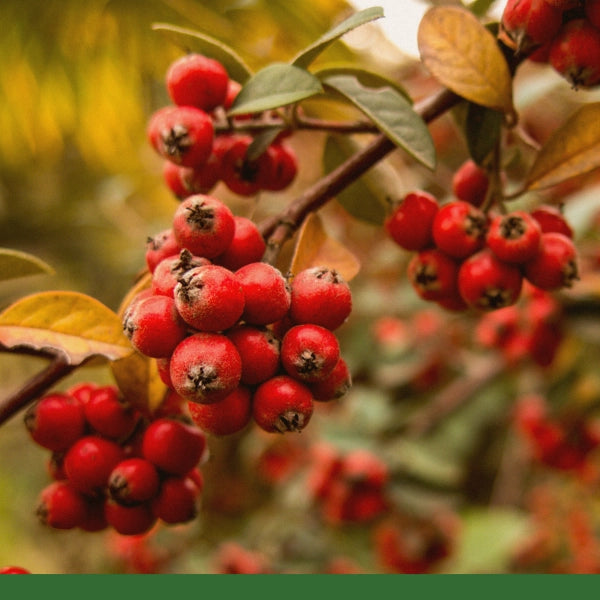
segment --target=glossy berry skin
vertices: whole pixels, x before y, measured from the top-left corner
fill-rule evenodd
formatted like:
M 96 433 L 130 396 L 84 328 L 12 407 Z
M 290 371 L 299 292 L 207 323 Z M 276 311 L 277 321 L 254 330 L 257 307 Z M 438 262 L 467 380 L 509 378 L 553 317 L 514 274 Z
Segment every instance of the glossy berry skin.
M 190 53 L 174 61 L 169 67 L 166 74 L 166 88 L 171 99 L 175 104 L 193 106 L 209 112 L 218 106 L 224 103 L 229 88 L 229 79 L 227 71 L 219 61 L 197 53 Z
M 350 389 L 352 385 L 352 376 L 348 365 L 344 358 L 340 357 L 337 363 L 329 374 L 317 381 L 309 383 L 309 388 L 315 401 L 326 402 L 336 400 L 344 396 Z
M 407 194 L 393 209 L 391 213 L 386 217 L 384 224 L 385 232 L 403 249 L 411 251 L 418 251 L 433 245 L 432 230 L 433 220 L 439 208 L 437 200 L 433 195 L 424 191 L 415 191 Z
M 576 89 L 593 87 L 600 84 L 600 30 L 593 26 L 585 19 L 573 19 L 564 24 L 551 43 L 548 60 L 552 67 Z
M 311 392 L 305 384 L 287 375 L 277 375 L 258 386 L 254 393 L 253 402 L 253 420 L 263 430 L 274 433 L 299 432 L 306 427 L 312 416 L 314 405 Z
M 540 226 L 542 233 L 553 232 L 561 233 L 569 238 L 573 238 L 574 232 L 559 208 L 552 205 L 541 205 L 531 211 L 531 216 L 537 221 Z
M 150 272 L 153 273 L 157 265 L 164 259 L 180 253 L 181 248 L 176 239 L 172 228 L 168 228 L 148 238 L 146 243 L 145 260 L 147 266 Z
M 240 383 L 247 385 L 255 385 L 264 381 L 275 375 L 280 366 L 280 351 L 281 343 L 271 330 L 264 326 L 254 326 L 243 323 L 232 328 L 226 332 L 227 337 L 233 342 L 240 355 L 242 366 L 242 371 Z
M 118 440 L 131 434 L 138 420 L 138 412 L 119 393 L 117 387 L 110 385 L 100 387 L 92 392 L 88 401 L 84 406 L 85 418 L 94 431 L 105 437 Z
M 48 394 L 27 409 L 24 419 L 25 425 L 32 439 L 39 445 L 52 451 L 63 451 L 67 449 L 84 434 L 86 427 L 85 418 L 82 405 L 70 395 L 60 392 Z
M 188 327 L 179 314 L 173 297 L 161 295 L 151 295 L 130 306 L 123 316 L 123 329 L 125 334 L 129 339 L 133 347 L 143 355 L 154 358 L 169 357 L 175 348 L 187 335 Z
M 485 242 L 485 235 L 487 222 L 485 214 L 478 208 L 465 201 L 458 200 L 447 203 L 440 208 L 433 222 L 433 238 L 436 246 L 451 257 L 458 258 L 466 258 L 482 248 Z
M 573 241 L 565 235 L 554 232 L 542 234 L 540 250 L 531 260 L 524 265 L 524 274 L 528 281 L 540 289 L 551 291 L 572 286 L 575 280 L 579 279 L 578 270 L 578 253 Z
M 133 505 L 148 501 L 156 496 L 160 487 L 160 479 L 158 470 L 152 462 L 140 457 L 132 457 L 119 462 L 112 470 L 108 478 L 108 493 L 117 503 L 125 505 Z
M 207 403 L 218 401 L 235 389 L 240 382 L 242 370 L 242 364 L 240 355 L 232 341 L 221 333 L 199 332 L 188 337 L 175 348 L 170 361 L 170 377 L 175 391 L 188 401 Z
M 72 486 L 70 482 L 63 480 L 53 482 L 47 485 L 40 493 L 36 510 L 36 514 L 38 518 L 43 524 L 56 529 L 72 529 L 79 526 L 86 519 L 87 513 L 87 505 L 86 500 L 82 494 Z
M 181 477 L 172 476 L 166 478 L 161 482 L 161 486 L 157 496 L 151 501 L 151 508 L 155 517 L 168 524 L 184 523 L 192 520 L 196 517 L 198 510 L 199 491 L 197 486 L 190 477 L 180 476 Z
M 149 503 L 145 503 L 132 506 L 126 506 L 118 503 L 111 498 L 107 498 L 104 505 L 104 511 L 106 520 L 111 527 L 118 533 L 122 535 L 140 535 L 149 531 L 156 523 L 157 519 L 153 512 Z
M 469 306 L 478 310 L 485 311 L 493 310 L 514 304 L 519 297 L 522 286 L 522 276 L 519 267 L 500 260 L 488 248 L 484 248 L 464 261 L 460 266 L 457 279 L 460 295 Z
M 240 385 L 223 399 L 217 402 L 209 404 L 204 404 L 189 402 L 188 407 L 190 416 L 196 425 L 207 434 L 215 436 L 224 436 L 231 435 L 243 430 L 250 423 L 252 416 L 252 391 L 246 386 Z
M 484 203 L 489 186 L 489 177 L 487 171 L 481 167 L 472 159 L 468 159 L 460 166 L 454 174 L 452 180 L 452 187 L 453 193 L 457 199 L 467 202 L 479 208 Z
M 304 324 L 294 326 L 287 331 L 281 342 L 280 358 L 282 366 L 289 375 L 303 382 L 311 382 L 318 381 L 327 376 L 336 365 L 340 357 L 340 348 L 336 335 L 328 329 L 315 324 Z
M 201 109 L 190 106 L 166 106 L 159 109 L 152 114 L 148 122 L 147 131 L 148 140 L 153 149 L 163 158 L 182 166 L 191 167 L 202 165 L 207 161 L 211 154 L 214 135 L 214 127 L 211 117 Z
M 174 299 L 179 315 L 191 327 L 200 331 L 215 332 L 225 330 L 235 325 L 242 315 L 245 304 L 245 298 L 244 291 L 239 281 L 231 271 L 218 265 L 204 265 L 185 272 L 181 277 L 174 290 Z
M 253 262 L 260 262 L 266 249 L 266 243 L 256 224 L 251 220 L 245 217 L 234 215 L 235 227 L 233 239 L 228 247 L 225 251 L 215 258 L 213 262 L 233 271 Z
M 178 206 L 174 213 L 172 226 L 175 238 L 180 247 L 188 249 L 193 255 L 211 259 L 224 252 L 228 247 L 234 237 L 235 223 L 233 213 L 223 202 L 212 196 L 200 194 L 195 194 L 184 199 Z
M 188 271 L 195 267 L 211 264 L 210 260 L 206 258 L 192 255 L 186 248 L 180 252 L 164 259 L 158 263 L 152 274 L 151 285 L 152 294 L 157 295 L 162 295 L 174 297 L 174 290 L 180 278 Z
M 285 316 L 289 309 L 291 300 L 290 293 L 286 280 L 280 271 L 275 267 L 267 263 L 255 262 L 243 266 L 235 271 L 236 278 L 243 288 L 245 299 L 245 304 L 242 319 L 247 323 L 253 325 L 266 325 L 274 323 Z
M 291 287 L 290 317 L 295 324 L 310 323 L 334 330 L 341 326 L 348 318 L 352 309 L 352 295 L 349 285 L 338 271 L 324 266 L 317 266 L 301 270 L 292 278 Z
M 202 431 L 192 425 L 177 419 L 164 417 L 155 420 L 149 424 L 144 433 L 142 441 L 142 456 L 160 470 L 172 475 L 184 475 L 198 464 L 206 448 L 206 439 Z
M 524 211 L 514 211 L 505 215 L 497 215 L 491 220 L 486 237 L 486 244 L 498 258 L 506 262 L 517 264 L 521 264 L 531 259 L 539 251 L 542 232 L 538 222 L 528 213 Z
M 89 435 L 81 438 L 70 447 L 64 458 L 64 467 L 68 480 L 75 489 L 85 494 L 95 494 L 105 489 L 111 471 L 125 456 L 123 448 L 115 442 L 96 435 Z
M 421 250 L 413 256 L 409 262 L 407 269 L 407 275 L 411 284 L 419 296 L 425 300 L 439 301 L 455 295 L 457 288 L 458 262 L 437 248 Z
M 10 575 L 27 574 L 31 574 L 31 571 L 23 567 L 13 565 L 9 565 L 0 568 L 0 575 Z

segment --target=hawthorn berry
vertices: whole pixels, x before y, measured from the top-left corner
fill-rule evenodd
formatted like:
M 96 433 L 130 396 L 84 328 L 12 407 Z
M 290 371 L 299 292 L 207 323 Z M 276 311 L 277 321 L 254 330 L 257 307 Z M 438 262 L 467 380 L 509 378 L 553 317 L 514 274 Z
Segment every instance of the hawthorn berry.
M 171 476 L 163 479 L 158 494 L 151 502 L 151 508 L 154 516 L 166 523 L 172 524 L 189 522 L 195 518 L 198 512 L 199 489 L 195 482 L 190 477 L 184 476 Z
M 312 394 L 305 384 L 288 375 L 277 375 L 258 386 L 254 392 L 253 401 L 253 420 L 263 430 L 274 433 L 299 432 L 305 428 L 312 417 L 314 406 Z
M 540 205 L 532 210 L 530 214 L 537 221 L 540 226 L 542 233 L 550 232 L 554 231 L 565 235 L 570 238 L 573 238 L 574 233 L 571 227 L 567 221 L 560 208 L 552 205 Z
M 201 194 L 194 194 L 184 199 L 178 206 L 174 214 L 172 226 L 174 236 L 180 248 L 186 248 L 194 255 L 212 259 L 225 251 L 233 239 L 235 227 L 234 215 L 228 206 L 213 196 Z
M 174 390 L 186 400 L 203 403 L 208 403 L 220 400 L 236 388 L 240 381 L 242 370 L 242 364 L 240 355 L 232 341 L 221 333 L 209 332 L 198 332 L 183 340 L 174 350 L 170 362 L 170 377 Z
M 152 510 L 149 502 L 131 506 L 127 506 L 118 503 L 110 497 L 105 500 L 104 507 L 105 518 L 109 525 L 118 533 L 122 535 L 140 535 L 149 531 L 156 523 L 157 519 Z
M 85 497 L 68 481 L 62 480 L 52 482 L 42 489 L 40 493 L 36 510 L 36 514 L 41 523 L 50 527 L 58 529 L 72 529 L 79 526 L 86 519 L 87 513 L 87 505 Z
M 484 246 L 487 223 L 487 219 L 484 213 L 477 207 L 467 202 L 457 199 L 442 206 L 435 216 L 432 227 L 433 238 L 436 246 L 451 257 L 462 259 L 473 254 Z
M 116 386 L 109 385 L 100 387 L 93 391 L 88 402 L 84 406 L 84 414 L 87 421 L 96 433 L 111 439 L 120 439 L 125 438 L 132 433 L 138 421 L 138 413 L 134 408 L 119 392 Z
M 458 262 L 437 248 L 423 250 L 415 254 L 408 263 L 407 270 L 408 279 L 417 293 L 422 299 L 438 301 L 454 297 L 457 287 Z
M 120 504 L 131 505 L 145 502 L 156 496 L 160 487 L 160 477 L 156 466 L 150 461 L 141 457 L 132 457 L 123 460 L 116 465 L 109 475 L 107 483 L 109 496 Z
M 467 202 L 479 208 L 484 202 L 489 186 L 489 176 L 486 170 L 480 166 L 472 159 L 467 159 L 455 172 L 452 178 L 452 187 L 453 193 L 457 199 Z
M 14 565 L 8 565 L 0 568 L 0 574 L 9 575 L 27 574 L 31 574 L 31 571 L 23 567 L 18 566 Z
M 195 267 L 211 264 L 210 260 L 206 258 L 198 256 L 194 256 L 189 250 L 183 249 L 178 253 L 162 260 L 158 263 L 152 274 L 151 287 L 152 294 L 157 295 L 174 296 L 174 289 L 183 274 Z
M 171 256 L 179 254 L 182 248 L 176 240 L 174 232 L 172 228 L 168 228 L 147 239 L 145 257 L 146 265 L 152 274 L 156 267 L 162 260 Z
M 589 23 L 598 29 L 600 29 L 600 0 L 586 0 L 584 7 L 585 11 L 585 15 Z
M 292 149 L 285 144 L 281 143 L 273 143 L 267 148 L 266 153 L 271 155 L 271 167 L 270 172 L 265 170 L 261 171 L 261 176 L 259 182 L 262 188 L 268 191 L 280 191 L 286 189 L 294 180 L 298 171 L 298 165 L 296 156 Z
M 494 253 L 500 259 L 507 262 L 521 264 L 531 259 L 539 250 L 542 232 L 539 223 L 528 213 L 524 211 L 513 211 L 505 215 L 496 215 L 490 222 L 486 237 L 486 244 Z
M 164 181 L 168 188 L 172 191 L 176 198 L 183 199 L 192 193 L 190 191 L 183 179 L 185 170 L 191 170 L 191 167 L 183 167 L 169 160 L 165 159 L 163 163 L 163 168 L 162 172 Z
M 326 402 L 339 399 L 347 393 L 352 385 L 352 376 L 348 364 L 344 358 L 340 357 L 337 363 L 328 375 L 315 382 L 310 382 L 308 386 L 312 394 L 315 401 Z
M 233 271 L 235 271 L 248 264 L 261 261 L 266 249 L 266 243 L 256 224 L 250 219 L 242 216 L 234 215 L 235 227 L 233 239 L 227 249 L 213 260 L 213 262 Z

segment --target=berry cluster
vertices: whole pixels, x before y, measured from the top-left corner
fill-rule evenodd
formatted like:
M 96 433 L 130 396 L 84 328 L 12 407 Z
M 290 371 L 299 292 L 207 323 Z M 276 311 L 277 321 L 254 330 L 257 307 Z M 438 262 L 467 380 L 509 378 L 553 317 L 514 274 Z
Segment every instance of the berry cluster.
M 52 480 L 40 493 L 37 514 L 42 523 L 56 529 L 80 529 L 91 532 L 111 528 L 121 535 L 135 535 L 145 533 L 159 521 L 169 524 L 183 523 L 195 518 L 203 485 L 203 478 L 199 466 L 207 449 L 205 435 L 183 416 L 182 411 L 165 412 L 149 418 L 125 401 L 114 386 L 83 383 L 73 386 L 64 392 L 52 392 L 42 397 L 28 409 L 25 415 L 25 424 L 34 442 L 51 452 L 47 467 Z
M 502 15 L 500 26 L 500 36 L 518 52 L 526 55 L 532 60 L 550 65 L 575 88 L 590 88 L 600 85 L 600 0 L 508 0 Z
M 219 61 L 200 54 L 190 53 L 173 62 L 166 72 L 166 87 L 172 104 L 158 109 L 151 115 L 147 127 L 147 137 L 151 146 L 164 160 L 163 176 L 168 188 L 180 199 L 190 195 L 208 193 L 221 181 L 234 193 L 244 196 L 252 196 L 261 190 L 282 191 L 291 184 L 297 174 L 297 161 L 294 151 L 284 143 L 285 136 L 283 132 L 257 156 L 248 150 L 254 139 L 252 134 L 231 130 L 231 121 L 225 116 L 241 87 L 238 83 L 230 79 L 225 68 Z M 237 123 L 253 118 L 249 115 L 233 118 Z
M 418 190 L 407 194 L 392 210 L 385 222 L 385 230 L 399 246 L 415 253 L 406 268 L 409 280 L 420 297 L 450 310 L 464 310 L 470 307 L 480 311 L 490 311 L 512 305 L 519 299 L 524 281 L 542 290 L 552 291 L 571 286 L 578 277 L 578 254 L 573 241 L 573 232 L 559 210 L 551 206 L 541 206 L 530 212 L 519 210 L 504 212 L 485 211 L 482 206 L 486 188 L 484 174 L 469 162 L 458 170 L 453 184 L 454 198 L 441 206 L 431 193 Z
M 344 323 L 351 311 L 352 301 L 349 285 L 335 270 L 325 267 L 305 268 L 292 277 L 286 277 L 275 267 L 259 260 L 265 246 L 256 226 L 248 220 L 235 217 L 227 206 L 215 197 L 195 194 L 181 201 L 175 212 L 171 228 L 149 244 L 145 259 L 152 276 L 150 287 L 137 294 L 124 312 L 124 329 L 132 344 L 141 354 L 156 359 L 161 377 L 167 386 L 188 402 L 193 420 L 206 432 L 216 435 L 228 435 L 241 431 L 252 419 L 263 429 L 270 432 L 300 431 L 306 426 L 313 412 L 313 400 L 326 401 L 341 397 L 350 386 L 350 374 L 334 330 Z

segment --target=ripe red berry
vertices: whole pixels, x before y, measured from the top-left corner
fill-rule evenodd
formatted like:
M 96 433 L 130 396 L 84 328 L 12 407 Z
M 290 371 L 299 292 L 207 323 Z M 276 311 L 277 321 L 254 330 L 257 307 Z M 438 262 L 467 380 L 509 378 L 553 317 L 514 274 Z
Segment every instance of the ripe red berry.
M 154 464 L 158 469 L 173 475 L 184 475 L 198 464 L 206 448 L 206 439 L 203 433 L 195 426 L 174 418 L 163 417 L 152 421 L 145 430 L 142 441 L 142 454 L 144 458 Z
M 220 333 L 200 332 L 190 336 L 184 340 L 175 348 L 170 361 L 170 375 L 173 387 L 178 394 L 189 401 L 204 403 L 208 403 L 220 400 L 236 388 L 241 378 L 242 364 L 240 355 L 232 341 Z
M 465 201 L 458 200 L 449 202 L 440 208 L 433 221 L 433 238 L 437 247 L 448 255 L 455 258 L 465 258 L 473 254 L 484 246 L 487 221 L 486 216 L 480 209 Z
M 213 262 L 233 271 L 235 271 L 248 264 L 261 261 L 266 249 L 266 243 L 256 224 L 250 218 L 234 215 L 235 225 L 234 236 L 228 248 L 221 254 L 215 258 Z
M 122 535 L 140 535 L 149 531 L 155 524 L 157 520 L 151 508 L 150 503 L 145 503 L 132 506 L 126 506 L 118 503 L 111 498 L 107 498 L 104 505 L 105 516 L 108 523 L 116 532 Z
M 64 461 L 65 472 L 69 481 L 74 488 L 85 494 L 95 494 L 105 489 L 111 471 L 125 456 L 123 448 L 115 442 L 96 435 L 88 435 L 81 438 L 70 447 L 65 456 Z
M 169 67 L 166 74 L 166 87 L 171 100 L 178 105 L 187 105 L 196 107 L 208 112 L 219 106 L 224 104 L 229 86 L 229 79 L 227 71 L 219 61 L 197 53 L 190 53 L 174 61 Z
M 600 0 L 586 0 L 584 7 L 586 17 L 589 23 L 598 29 L 600 29 Z
M 527 280 L 535 286 L 544 290 L 556 290 L 572 286 L 575 280 L 579 278 L 577 250 L 572 240 L 561 233 L 550 232 L 542 234 L 540 250 L 533 258 L 524 265 L 524 273 Z
M 380 488 L 384 486 L 389 479 L 389 469 L 386 463 L 370 451 L 365 449 L 356 449 L 348 452 L 342 457 L 341 467 L 339 477 L 343 478 L 346 482 L 353 484 L 362 484 Z
M 194 256 L 188 249 L 183 249 L 178 253 L 162 260 L 158 263 L 152 274 L 151 285 L 151 290 L 154 295 L 174 296 L 174 288 L 183 274 L 195 267 L 211 264 L 210 260 L 204 257 Z
M 437 200 L 433 195 L 424 191 L 415 191 L 405 195 L 401 202 L 394 206 L 393 210 L 386 218 L 384 225 L 385 230 L 398 245 L 404 249 L 412 251 L 419 251 L 433 244 L 432 231 L 433 220 L 438 211 L 439 207 Z
M 181 248 L 176 239 L 172 228 L 164 230 L 153 236 L 148 238 L 146 244 L 145 260 L 148 268 L 152 274 L 159 262 L 168 257 L 179 254 Z
M 191 477 L 183 476 L 172 476 L 164 479 L 161 483 L 160 489 L 156 497 L 151 501 L 151 508 L 154 515 L 166 523 L 173 524 L 189 522 L 196 517 L 198 511 L 199 489 Z
M 528 213 L 524 211 L 514 211 L 504 215 L 498 215 L 491 220 L 486 237 L 486 244 L 494 253 L 500 259 L 510 263 L 521 264 L 531 259 L 539 250 L 542 232 L 538 222 Z
M 600 31 L 584 18 L 570 20 L 563 25 L 552 41 L 548 59 L 553 68 L 563 77 L 570 82 L 573 88 L 588 88 L 600 84 Z
M 124 438 L 131 434 L 138 420 L 138 413 L 133 407 L 119 392 L 116 386 L 109 385 L 99 387 L 92 392 L 88 401 L 84 406 L 85 417 L 90 426 L 98 433 L 103 436 L 114 439 Z
M 229 246 L 234 236 L 235 226 L 234 216 L 229 207 L 215 197 L 201 194 L 195 194 L 184 199 L 178 206 L 174 214 L 172 226 L 175 238 L 180 247 L 188 249 L 192 254 L 206 258 L 211 259 L 223 253 Z
M 352 385 L 352 379 L 350 370 L 348 365 L 344 358 L 340 357 L 337 364 L 329 374 L 318 381 L 312 382 L 308 386 L 313 396 L 314 401 L 327 402 L 341 398 L 348 392 Z
M 407 268 L 407 275 L 411 284 L 419 296 L 425 300 L 438 301 L 454 297 L 457 287 L 458 262 L 437 248 L 433 248 L 420 251 L 411 258 Z
M 188 405 L 190 416 L 196 425 L 206 433 L 215 436 L 224 436 L 236 433 L 244 429 L 252 419 L 252 393 L 248 387 L 240 385 L 223 399 L 211 404 L 203 404 L 191 402 Z
M 156 466 L 150 461 L 141 457 L 132 457 L 121 461 L 114 467 L 109 476 L 107 484 L 110 497 L 120 504 L 131 505 L 142 503 L 154 498 L 158 493 L 160 486 L 160 478 Z
M 468 305 L 476 309 L 486 311 L 498 309 L 514 304 L 519 297 L 522 285 L 522 275 L 518 267 L 502 261 L 496 257 L 490 249 L 484 248 L 464 261 L 459 268 L 458 277 L 458 288 L 461 296 Z
M 176 346 L 187 336 L 188 327 L 179 314 L 173 297 L 160 295 L 151 295 L 138 302 L 132 304 L 125 312 L 123 320 L 123 330 L 134 348 L 144 355 L 153 358 L 167 357 L 171 355 Z
M 574 233 L 571 227 L 558 207 L 551 205 L 541 205 L 531 211 L 531 216 L 537 221 L 541 228 L 542 233 L 550 232 L 554 231 L 565 235 L 570 238 L 573 238 Z
M 159 155 L 179 165 L 190 167 L 202 165 L 206 162 L 211 154 L 214 134 L 214 127 L 211 117 L 201 109 L 190 106 L 165 106 L 154 112 L 150 117 L 147 128 L 147 136 L 150 144 Z
M 290 307 L 291 298 L 286 279 L 277 268 L 267 263 L 255 262 L 243 266 L 234 273 L 243 289 L 245 298 L 245 304 L 242 318 L 246 323 L 254 325 L 265 325 L 274 323 L 286 315 Z
M 172 191 L 176 198 L 182 199 L 191 194 L 190 190 L 185 184 L 183 180 L 183 175 L 185 170 L 191 170 L 191 167 L 183 167 L 169 160 L 165 159 L 163 163 L 163 179 L 168 188 Z
M 66 390 L 66 393 L 72 397 L 78 402 L 83 405 L 88 401 L 93 391 L 99 387 L 97 384 L 90 382 L 81 382 L 73 385 Z
M 271 155 L 271 168 L 267 178 L 264 171 L 261 172 L 260 184 L 263 189 L 270 191 L 280 191 L 286 189 L 294 180 L 297 174 L 298 168 L 297 158 L 293 150 L 283 143 L 273 143 L 267 148 L 266 152 Z
M 348 318 L 352 309 L 352 297 L 349 285 L 337 270 L 322 265 L 301 270 L 292 279 L 291 288 L 290 317 L 295 324 L 310 323 L 334 330 L 341 326 Z
M 299 381 L 287 375 L 278 375 L 260 384 L 253 394 L 253 418 L 256 424 L 265 431 L 274 433 L 299 432 L 306 427 L 312 416 L 314 405 L 312 395 L 307 386 Z
M 18 566 L 14 565 L 9 565 L 0 568 L 0 574 L 9 575 L 27 574 L 31 574 L 31 571 L 23 567 Z
M 479 208 L 484 203 L 489 186 L 489 176 L 486 170 L 480 166 L 472 159 L 467 159 L 455 172 L 452 179 L 452 187 L 453 193 L 457 199 L 467 202 Z
M 340 348 L 336 335 L 328 329 L 315 324 L 301 324 L 293 327 L 288 330 L 282 339 L 280 357 L 282 366 L 289 375 L 303 382 L 311 382 L 318 381 L 330 374 L 340 358 Z
M 254 326 L 243 323 L 230 329 L 225 335 L 232 341 L 240 354 L 242 365 L 242 372 L 240 382 L 247 385 L 255 385 L 264 381 L 275 375 L 279 368 L 280 350 L 281 343 L 271 330 L 263 326 Z
M 79 526 L 86 519 L 87 513 L 87 505 L 85 497 L 67 481 L 63 480 L 53 482 L 47 485 L 40 493 L 36 510 L 36 514 L 41 523 L 50 527 L 58 529 L 71 529 Z
M 24 417 L 24 423 L 32 439 L 39 445 L 53 451 L 63 451 L 67 449 L 84 434 L 86 425 L 85 418 L 82 405 L 69 394 L 56 392 L 46 395 L 28 408 Z

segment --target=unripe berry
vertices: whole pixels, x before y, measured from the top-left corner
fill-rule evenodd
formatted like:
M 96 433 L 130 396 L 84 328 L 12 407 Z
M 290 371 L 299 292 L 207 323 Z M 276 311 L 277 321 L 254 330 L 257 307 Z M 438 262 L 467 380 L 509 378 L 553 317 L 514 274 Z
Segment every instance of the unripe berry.
M 317 266 L 301 270 L 292 279 L 291 288 L 290 317 L 295 324 L 310 323 L 334 330 L 341 326 L 348 318 L 352 309 L 352 297 L 349 285 L 337 270 L 323 266 Z
M 467 202 L 477 207 L 481 206 L 485 200 L 489 184 L 489 176 L 486 170 L 478 165 L 474 160 L 468 159 L 462 164 L 454 174 L 452 180 L 452 187 L 453 193 L 457 199 Z
M 321 326 L 312 324 L 302 324 L 293 327 L 287 331 L 282 340 L 280 357 L 282 366 L 289 375 L 304 382 L 311 382 L 318 381 L 328 375 L 336 365 L 340 357 L 340 348 L 337 338 L 333 332 Z
M 256 224 L 248 218 L 234 215 L 235 225 L 234 236 L 228 248 L 221 254 L 215 258 L 213 262 L 233 271 L 235 271 L 248 264 L 261 261 L 266 249 L 266 243 Z
M 486 244 L 494 253 L 500 259 L 510 263 L 521 264 L 531 259 L 539 250 L 542 231 L 537 221 L 528 213 L 524 211 L 514 211 L 504 215 L 498 215 L 491 220 L 486 237 Z
M 178 105 L 187 105 L 196 107 L 208 112 L 224 103 L 229 88 L 229 79 L 227 71 L 219 61 L 197 53 L 190 53 L 174 61 L 169 67 L 166 74 L 166 87 L 171 100 Z
M 277 268 L 267 263 L 255 262 L 243 266 L 234 273 L 243 289 L 245 298 L 245 304 L 242 318 L 246 323 L 254 325 L 265 325 L 274 323 L 285 316 L 290 307 L 290 292 L 285 278 Z
M 98 433 L 103 436 L 114 439 L 121 439 L 131 434 L 138 420 L 138 413 L 133 407 L 119 392 L 117 387 L 109 385 L 100 387 L 92 392 L 88 401 L 84 406 L 85 417 L 90 426 Z
M 189 471 L 198 464 L 206 448 L 206 439 L 202 431 L 192 425 L 179 420 L 164 417 L 152 421 L 145 430 L 142 441 L 142 454 L 144 458 L 152 463 L 159 469 L 173 475 L 183 475 Z
M 149 503 L 145 503 L 132 506 L 126 506 L 118 503 L 111 498 L 107 498 L 104 506 L 105 516 L 108 523 L 117 532 L 122 535 L 140 535 L 147 532 L 153 527 L 157 520 L 151 508 Z
M 260 384 L 254 393 L 253 402 L 253 419 L 260 428 L 273 433 L 299 432 L 305 428 L 311 418 L 314 407 L 312 394 L 305 384 L 287 375 L 278 375 Z
M 58 392 L 46 395 L 27 409 L 24 418 L 25 425 L 32 439 L 39 445 L 53 451 L 63 451 L 67 449 L 84 434 L 86 425 L 85 418 L 82 405 L 71 396 L 67 394 Z
M 58 529 L 71 529 L 79 526 L 86 519 L 87 513 L 87 505 L 86 500 L 82 494 L 72 486 L 70 482 L 62 480 L 53 482 L 46 486 L 40 493 L 36 511 L 36 515 L 43 524 Z
M 393 210 L 386 218 L 384 225 L 385 230 L 398 245 L 404 249 L 414 251 L 421 250 L 433 244 L 432 231 L 433 220 L 439 208 L 437 200 L 433 195 L 424 191 L 416 191 L 405 195 L 401 202 L 394 206 Z
M 119 462 L 110 473 L 107 484 L 110 497 L 120 504 L 131 505 L 142 503 L 154 498 L 160 489 L 160 477 L 155 465 L 149 460 L 139 457 L 132 457 Z
M 221 333 L 200 332 L 185 339 L 175 348 L 170 361 L 170 374 L 172 383 L 176 392 L 187 400 L 195 402 L 208 403 L 220 400 L 236 388 L 240 381 L 242 369 L 241 357 L 232 341 Z
M 151 508 L 154 515 L 166 523 L 172 524 L 189 522 L 196 517 L 198 510 L 199 489 L 190 477 L 182 476 L 172 476 L 164 479 L 161 484 L 158 494 L 151 502 Z
M 172 226 L 175 238 L 180 247 L 188 249 L 194 255 L 211 259 L 221 254 L 229 247 L 234 235 L 235 223 L 233 214 L 229 207 L 219 200 L 211 196 L 200 194 L 195 194 L 184 199 L 178 206 L 174 214 Z
M 241 385 L 220 401 L 209 404 L 203 404 L 191 402 L 188 405 L 190 416 L 196 425 L 206 433 L 215 436 L 224 436 L 236 433 L 244 429 L 252 419 L 252 393 L 248 387 Z
M 201 109 L 190 106 L 166 106 L 154 112 L 150 117 L 147 128 L 147 136 L 151 145 L 159 155 L 179 165 L 191 167 L 204 164 L 211 154 L 214 134 L 214 129 L 211 117 Z
M 572 240 L 561 233 L 551 232 L 542 234 L 540 250 L 533 258 L 524 265 L 524 273 L 526 278 L 535 286 L 544 290 L 556 290 L 567 287 L 571 287 L 579 277 L 578 256 L 577 250 Z

